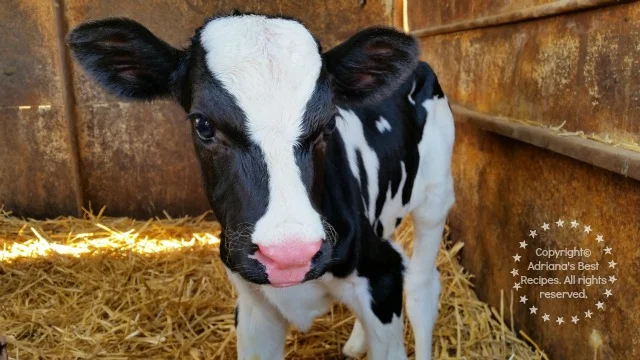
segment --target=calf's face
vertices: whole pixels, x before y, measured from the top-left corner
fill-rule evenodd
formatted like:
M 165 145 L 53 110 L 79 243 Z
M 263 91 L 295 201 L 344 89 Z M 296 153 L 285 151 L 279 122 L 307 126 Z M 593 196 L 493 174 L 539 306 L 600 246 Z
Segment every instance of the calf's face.
M 417 62 L 417 47 L 413 38 L 384 27 L 365 30 L 328 52 L 322 54 L 319 44 L 302 24 L 294 20 L 253 15 L 238 14 L 211 19 L 195 32 L 189 47 L 179 50 L 162 41 L 141 25 L 128 19 L 108 19 L 82 24 L 70 33 L 68 40 L 76 59 L 103 87 L 121 98 L 147 100 L 164 97 L 172 98 L 183 106 L 192 127 L 192 136 L 210 203 L 222 226 L 221 256 L 227 267 L 251 282 L 276 286 L 290 286 L 320 276 L 329 265 L 335 239 L 319 208 L 322 195 L 325 149 L 335 127 L 337 106 L 369 104 L 387 96 L 413 71 Z

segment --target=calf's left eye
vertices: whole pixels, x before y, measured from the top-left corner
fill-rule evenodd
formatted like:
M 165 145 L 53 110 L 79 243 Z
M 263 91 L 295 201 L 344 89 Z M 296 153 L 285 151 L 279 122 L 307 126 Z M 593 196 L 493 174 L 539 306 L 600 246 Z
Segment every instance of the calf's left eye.
M 327 124 L 325 127 L 324 132 L 327 135 L 332 134 L 336 127 L 336 120 L 334 116 Z
M 215 130 L 212 124 L 208 120 L 204 118 L 198 117 L 195 121 L 195 129 L 197 134 L 200 139 L 207 141 L 212 139 L 215 135 Z

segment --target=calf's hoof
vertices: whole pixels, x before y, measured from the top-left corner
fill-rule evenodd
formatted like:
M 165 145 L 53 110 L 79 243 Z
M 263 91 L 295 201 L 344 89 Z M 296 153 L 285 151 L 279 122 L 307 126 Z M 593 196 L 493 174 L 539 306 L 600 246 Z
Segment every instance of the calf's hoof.
M 342 349 L 343 359 L 347 360 L 352 359 L 358 359 L 362 357 L 365 353 L 366 351 L 359 346 L 359 344 L 354 344 L 349 342 L 348 341 Z

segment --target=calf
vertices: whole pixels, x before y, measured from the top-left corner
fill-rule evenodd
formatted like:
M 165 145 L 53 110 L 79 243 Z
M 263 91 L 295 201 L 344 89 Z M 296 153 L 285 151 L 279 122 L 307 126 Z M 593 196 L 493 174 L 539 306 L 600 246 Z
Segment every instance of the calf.
M 220 256 L 238 293 L 237 314 L 238 359 L 281 359 L 289 323 L 307 331 L 315 318 L 326 312 L 334 300 L 347 305 L 358 318 L 342 353 L 355 358 L 367 351 L 370 359 L 404 359 L 402 292 L 407 291 L 407 312 L 415 334 L 417 360 L 430 359 L 432 330 L 437 314 L 440 283 L 435 261 L 447 213 L 454 200 L 450 167 L 454 130 L 451 110 L 430 66 L 419 62 L 416 39 L 389 28 L 366 29 L 326 53 L 301 22 L 287 18 L 235 13 L 210 19 L 196 31 L 187 49 L 177 49 L 160 40 L 142 25 L 127 19 L 108 19 L 82 24 L 71 32 L 68 41 L 78 62 L 106 89 L 121 98 L 147 100 L 165 97 L 177 101 L 187 112 L 209 202 L 222 226 Z M 415 226 L 415 245 L 410 262 L 399 248 L 388 239 L 401 219 L 411 211 Z

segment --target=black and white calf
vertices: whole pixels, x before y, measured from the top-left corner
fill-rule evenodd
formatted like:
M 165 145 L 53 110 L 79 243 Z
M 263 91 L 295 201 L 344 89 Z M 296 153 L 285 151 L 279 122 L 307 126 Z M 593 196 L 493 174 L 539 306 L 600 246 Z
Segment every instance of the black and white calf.
M 141 25 L 128 19 L 109 19 L 82 24 L 69 35 L 69 43 L 79 63 L 106 89 L 122 98 L 148 100 L 168 96 L 181 104 L 188 115 L 209 201 L 222 226 L 221 257 L 239 294 L 237 312 L 238 355 L 239 359 L 281 359 L 289 323 L 304 331 L 336 300 L 347 305 L 358 318 L 343 354 L 356 357 L 367 351 L 370 359 L 403 359 L 402 292 L 406 290 L 408 315 L 416 336 L 416 359 L 430 359 L 432 330 L 437 314 L 440 283 L 435 261 L 446 216 L 454 200 L 450 164 L 454 133 L 452 113 L 432 69 L 419 61 L 416 40 L 389 28 L 366 29 L 326 53 L 301 23 L 291 19 L 236 13 L 211 19 L 195 32 L 190 47 L 179 51 L 159 39 Z M 416 236 L 412 260 L 406 260 L 401 250 L 387 239 L 407 213 L 412 213 Z

